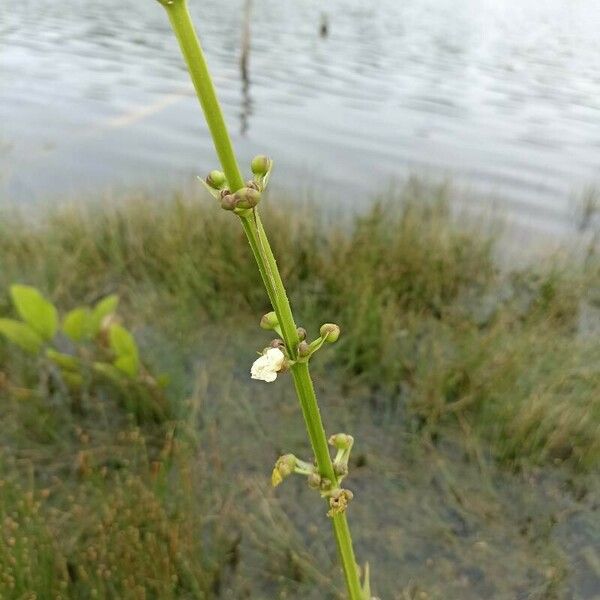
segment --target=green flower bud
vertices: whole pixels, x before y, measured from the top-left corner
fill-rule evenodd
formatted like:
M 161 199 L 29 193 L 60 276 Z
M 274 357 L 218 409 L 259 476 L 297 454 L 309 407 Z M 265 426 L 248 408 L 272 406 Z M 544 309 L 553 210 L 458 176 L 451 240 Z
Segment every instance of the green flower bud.
M 217 170 L 213 170 L 206 178 L 207 185 L 214 189 L 218 190 L 222 188 L 225 184 L 226 180 L 225 176 L 223 172 Z
M 272 162 L 271 159 L 264 155 L 259 155 L 254 157 L 251 163 L 251 169 L 253 174 L 258 176 L 262 176 L 266 175 L 271 167 Z
M 307 335 L 307 333 L 305 329 L 301 327 L 298 327 L 297 329 L 297 333 L 299 340 L 299 341 L 303 341 L 306 339 Z
M 260 323 L 260 327 L 266 330 L 271 330 L 275 329 L 278 325 L 278 319 L 276 313 L 272 311 L 262 316 Z
M 294 472 L 297 462 L 297 458 L 292 454 L 287 454 L 282 456 L 276 461 L 272 474 L 271 480 L 273 487 L 277 487 L 283 480 Z
M 221 207 L 225 210 L 231 211 L 235 209 L 237 204 L 237 201 L 234 195 L 229 194 L 223 196 L 220 201 Z
M 326 323 L 320 327 L 320 334 L 321 338 L 323 338 L 325 342 L 332 343 L 337 341 L 340 335 L 340 329 L 338 325 L 330 323 Z
M 237 191 L 234 195 L 236 199 L 236 208 L 245 209 L 249 209 L 253 208 L 258 205 L 261 198 L 261 193 L 255 189 L 244 187 Z
M 354 442 L 353 436 L 343 433 L 339 433 L 331 436 L 328 441 L 329 444 L 339 450 L 349 450 L 352 446 Z

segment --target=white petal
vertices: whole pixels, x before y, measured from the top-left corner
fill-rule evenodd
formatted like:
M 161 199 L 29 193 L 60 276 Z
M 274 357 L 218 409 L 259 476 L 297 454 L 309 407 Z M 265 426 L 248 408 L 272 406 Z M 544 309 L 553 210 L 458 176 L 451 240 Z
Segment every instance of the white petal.
M 278 348 L 269 348 L 265 355 L 268 359 L 271 367 L 276 371 L 280 371 L 283 366 L 285 360 L 285 356 L 283 352 Z
M 268 382 L 273 382 L 277 376 L 277 371 L 281 370 L 285 360 L 285 356 L 281 350 L 277 348 L 269 348 L 265 353 L 255 360 L 251 368 L 251 378 Z

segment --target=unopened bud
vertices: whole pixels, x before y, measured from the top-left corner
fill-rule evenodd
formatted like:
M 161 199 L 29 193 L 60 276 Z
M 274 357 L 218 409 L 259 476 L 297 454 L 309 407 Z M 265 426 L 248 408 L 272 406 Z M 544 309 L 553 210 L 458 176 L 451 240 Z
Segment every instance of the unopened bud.
M 251 209 L 258 205 L 261 198 L 261 193 L 255 189 L 244 187 L 239 190 L 235 193 L 236 203 L 236 208 L 247 209 Z
M 207 185 L 214 189 L 218 190 L 222 188 L 225 184 L 226 180 L 225 176 L 223 172 L 217 170 L 213 170 L 206 178 Z
M 248 180 L 246 183 L 246 187 L 260 191 L 260 187 L 259 183 L 253 180 Z
M 272 474 L 271 482 L 274 487 L 278 486 L 283 480 L 294 472 L 297 462 L 296 457 L 292 454 L 287 454 L 282 456 L 276 461 Z
M 340 333 L 340 329 L 338 325 L 330 323 L 326 323 L 320 327 L 320 334 L 321 338 L 323 338 L 325 342 L 332 343 L 337 341 L 339 337 Z
M 339 433 L 331 436 L 328 441 L 329 444 L 337 449 L 342 450 L 349 450 L 352 446 L 354 442 L 353 436 L 343 433 Z
M 308 484 L 311 489 L 320 489 L 321 483 L 321 477 L 317 471 L 313 472 L 307 476 Z
M 220 201 L 221 207 L 225 210 L 231 211 L 235 209 L 237 204 L 236 196 L 229 194 L 223 196 Z
M 309 356 L 310 354 L 310 348 L 309 344 L 305 341 L 301 341 L 298 346 L 298 353 L 299 357 L 304 358 Z
M 345 463 L 334 463 L 333 468 L 334 466 L 334 471 L 337 476 L 342 478 L 348 475 L 349 470 L 348 469 L 348 465 Z
M 307 333 L 305 329 L 301 327 L 298 327 L 297 329 L 297 333 L 299 340 L 299 341 L 303 341 L 306 339 L 307 335 Z
M 266 175 L 271 167 L 272 160 L 264 155 L 259 155 L 254 157 L 251 163 L 251 169 L 253 174 L 258 176 L 262 176 Z
M 260 327 L 266 330 L 271 330 L 275 329 L 278 325 L 278 319 L 276 313 L 273 311 L 265 314 L 261 319 L 260 323 Z
M 282 350 L 285 348 L 285 344 L 283 340 L 279 338 L 274 338 L 270 343 L 270 347 L 273 348 L 278 348 Z

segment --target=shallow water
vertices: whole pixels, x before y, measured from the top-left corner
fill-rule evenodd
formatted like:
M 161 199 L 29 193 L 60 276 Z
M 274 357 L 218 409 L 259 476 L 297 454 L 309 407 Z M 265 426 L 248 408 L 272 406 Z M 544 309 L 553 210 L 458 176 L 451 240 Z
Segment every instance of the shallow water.
M 247 81 L 243 81 L 239 62 L 245 0 L 190 0 L 237 146 L 245 160 L 260 151 L 276 157 L 276 183 L 291 188 L 325 190 L 326 202 L 358 206 L 369 190 L 380 191 L 392 180 L 413 172 L 435 178 L 450 177 L 473 192 L 473 198 L 496 197 L 503 211 L 525 224 L 547 232 L 566 231 L 574 196 L 600 180 L 600 6 L 596 0 L 508 0 L 501 2 L 486 0 L 382 0 L 374 8 L 359 0 L 345 0 L 289 2 L 251 0 L 251 40 Z M 153 0 L 73 0 L 65 4 L 50 0 L 25 0 L 0 9 L 0 197 L 15 201 L 50 200 L 139 186 L 155 189 L 176 185 L 216 166 L 213 151 L 163 10 Z M 329 28 L 324 38 L 319 31 L 325 9 Z

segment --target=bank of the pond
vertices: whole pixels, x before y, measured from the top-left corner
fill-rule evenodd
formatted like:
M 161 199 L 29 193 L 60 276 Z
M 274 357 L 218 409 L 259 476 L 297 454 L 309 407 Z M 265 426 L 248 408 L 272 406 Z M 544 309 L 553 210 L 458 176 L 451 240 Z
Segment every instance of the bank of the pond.
M 352 432 L 358 441 L 348 483 L 356 498 L 351 509 L 359 555 L 373 564 L 375 590 L 384 598 L 593 598 L 599 584 L 597 467 L 600 463 L 600 344 L 597 333 L 600 272 L 594 253 L 577 264 L 557 255 L 524 269 L 498 269 L 492 226 L 453 217 L 446 198 L 410 188 L 342 226 L 312 210 L 269 205 L 264 214 L 300 323 L 313 335 L 322 321 L 338 321 L 344 333 L 339 343 L 315 357 L 315 373 L 328 428 Z M 236 219 L 208 204 L 176 197 L 163 202 L 134 198 L 107 206 L 81 206 L 53 210 L 33 225 L 14 215 L 5 215 L 0 226 L 0 309 L 3 317 L 12 311 L 6 290 L 13 281 L 38 286 L 64 310 L 115 292 L 121 299 L 119 318 L 134 331 L 149 372 L 169 374 L 169 411 L 163 420 L 134 418 L 108 389 L 69 389 L 46 364 L 37 364 L 1 339 L 0 496 L 0 587 L 5 597 L 70 598 L 338 598 L 340 585 L 321 504 L 296 480 L 273 492 L 268 489 L 269 468 L 280 453 L 290 451 L 310 458 L 293 392 L 284 375 L 272 386 L 249 381 L 248 370 L 255 352 L 270 340 L 256 325 L 268 306 Z

